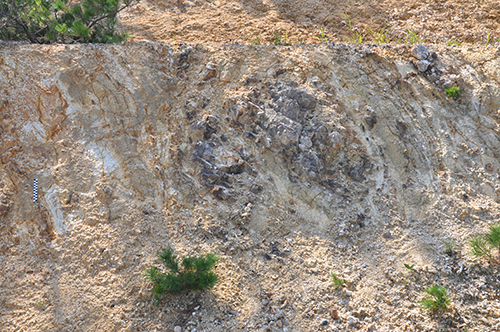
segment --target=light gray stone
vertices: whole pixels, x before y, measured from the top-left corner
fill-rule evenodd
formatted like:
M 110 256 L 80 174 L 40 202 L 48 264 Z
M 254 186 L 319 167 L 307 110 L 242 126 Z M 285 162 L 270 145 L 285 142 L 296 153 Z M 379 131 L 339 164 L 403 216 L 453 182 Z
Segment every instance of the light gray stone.
M 427 70 L 430 64 L 430 62 L 426 60 L 422 60 L 422 61 L 417 62 L 417 67 L 419 71 L 423 72 Z
M 359 321 L 356 317 L 352 316 L 348 316 L 347 321 L 350 326 L 354 326 L 359 323 Z
M 412 55 L 416 58 L 420 60 L 422 60 L 427 59 L 427 58 L 429 55 L 429 51 L 427 47 L 419 44 L 412 49 Z

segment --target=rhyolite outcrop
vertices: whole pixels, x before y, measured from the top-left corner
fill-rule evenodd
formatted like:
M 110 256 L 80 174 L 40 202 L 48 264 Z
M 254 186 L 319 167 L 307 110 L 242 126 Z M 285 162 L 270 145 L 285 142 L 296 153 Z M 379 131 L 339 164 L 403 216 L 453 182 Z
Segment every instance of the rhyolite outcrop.
M 188 229 L 191 210 L 194 235 L 201 232 L 196 244 L 212 240 L 228 249 L 228 256 L 248 250 L 275 228 L 286 234 L 297 231 L 347 245 L 360 240 L 378 242 L 368 236 L 388 234 L 383 241 L 403 230 L 411 240 L 431 246 L 439 242 L 439 228 L 446 229 L 446 236 L 464 240 L 474 229 L 483 227 L 498 218 L 500 151 L 500 51 L 491 47 L 482 50 L 462 48 L 320 44 L 285 47 L 242 45 L 191 46 L 150 43 L 115 45 L 63 45 L 45 46 L 0 42 L 0 193 L 1 265 L 11 272 L 29 270 L 41 249 L 51 253 L 30 274 L 45 269 L 54 281 L 49 263 L 57 267 L 60 278 L 74 261 L 87 261 L 73 271 L 81 280 L 80 286 L 68 281 L 56 292 L 52 285 L 44 290 L 54 296 L 54 317 L 45 319 L 47 329 L 74 324 L 64 318 L 72 306 L 87 305 L 95 313 L 94 304 L 71 298 L 76 289 L 93 289 L 85 280 L 87 273 L 109 268 L 108 281 L 141 269 L 127 262 L 131 248 L 147 247 L 151 258 L 162 241 L 151 234 L 141 237 L 150 228 L 164 224 L 164 241 L 179 241 L 186 235 L 174 235 L 176 213 Z M 4 303 L 16 303 L 15 287 L 6 279 L 0 283 Z M 95 263 L 91 249 L 116 250 L 101 262 Z M 456 100 L 447 96 L 443 87 L 459 86 L 462 96 Z M 113 331 L 123 326 L 102 316 L 99 321 Z M 239 247 L 230 230 L 235 229 L 248 243 Z M 39 182 L 38 202 L 32 202 L 33 179 Z M 120 242 L 131 229 L 138 231 L 126 246 Z M 115 237 L 111 246 L 97 244 L 101 237 Z M 196 211 L 202 208 L 208 219 L 197 220 Z M 424 252 L 415 259 L 422 262 L 433 260 Z M 91 316 L 77 318 L 93 326 Z M 26 284 L 20 293 L 30 293 Z M 24 324 L 37 324 L 28 318 Z

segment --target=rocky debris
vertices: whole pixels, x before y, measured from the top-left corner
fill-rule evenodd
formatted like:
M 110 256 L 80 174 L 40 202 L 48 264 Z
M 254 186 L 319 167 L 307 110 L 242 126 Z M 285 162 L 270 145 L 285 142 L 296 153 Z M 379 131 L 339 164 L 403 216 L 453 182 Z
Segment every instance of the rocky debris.
M 281 143 L 281 146 L 288 148 L 292 145 L 298 143 L 302 127 L 300 124 L 285 116 L 277 115 L 271 121 L 268 127 L 269 133 L 272 138 L 277 142 Z
M 426 60 L 422 60 L 417 62 L 417 67 L 419 71 L 424 72 L 429 68 L 430 62 Z
M 202 74 L 203 79 L 201 80 L 206 81 L 216 76 L 216 71 L 217 65 L 211 62 L 209 62 L 205 65 L 205 69 L 203 73 Z
M 294 43 L 297 39 L 307 44 L 319 42 L 317 27 L 308 24 L 314 19 L 316 25 L 324 27 L 324 34 L 331 40 L 338 43 L 351 35 L 347 20 L 343 19 L 337 24 L 332 24 L 329 16 L 322 13 L 336 12 L 338 3 L 332 0 L 328 0 L 323 3 L 321 13 L 316 6 L 305 6 L 300 2 L 291 2 L 279 10 L 286 10 L 287 15 L 276 17 L 270 5 L 260 2 L 246 6 L 234 1 L 223 1 L 219 3 L 199 2 L 190 0 L 170 2 L 166 4 L 157 0 L 151 0 L 150 15 L 140 15 L 147 8 L 144 3 L 119 13 L 119 18 L 126 31 L 131 32 L 131 39 L 135 42 L 145 40 L 172 43 L 185 42 L 193 45 L 207 43 L 226 43 L 249 44 L 256 39 L 263 44 L 267 44 L 273 37 L 273 29 L 267 28 L 275 25 L 287 31 L 289 42 Z M 410 33 L 409 28 L 428 43 L 441 44 L 445 41 L 465 42 L 473 44 L 484 43 L 488 30 L 493 41 L 499 32 L 498 9 L 495 1 L 454 3 L 452 7 L 445 3 L 433 3 L 431 7 L 426 1 L 418 0 L 414 2 L 407 2 L 396 5 L 391 2 L 380 3 L 377 7 L 361 7 L 354 2 L 345 2 L 342 12 L 356 13 L 356 17 L 351 16 L 353 27 L 361 33 L 367 32 L 363 27 L 375 27 L 384 22 L 390 22 L 391 27 L 386 37 L 395 40 L 408 38 Z M 369 33 L 364 39 L 365 42 L 374 43 Z M 179 19 L 174 23 L 169 20 L 174 15 Z M 280 63 L 278 65 L 288 69 L 289 65 Z M 371 45 L 362 45 L 366 49 L 370 49 Z M 213 58 L 203 60 L 217 62 Z M 293 21 L 296 25 L 287 25 Z M 286 32 L 278 30 L 281 34 Z
M 301 135 L 300 139 L 299 148 L 304 151 L 312 147 L 313 146 L 311 138 L 307 135 Z
M 446 73 L 449 68 L 447 69 L 440 60 L 438 54 L 427 47 L 422 45 L 418 45 L 414 47 L 412 47 L 412 56 L 421 61 L 412 61 L 412 62 L 419 72 L 426 77 L 433 83 L 444 88 L 448 88 L 452 84 L 456 84 L 456 82 L 451 80 L 449 76 L 457 76 L 453 74 L 448 76 Z
M 357 317 L 352 316 L 348 316 L 347 318 L 347 322 L 349 326 L 355 326 L 359 323 L 359 319 L 355 318 Z
M 430 53 L 429 54 L 429 50 L 426 46 L 419 44 L 414 47 L 413 48 L 411 52 L 413 56 L 419 60 L 424 60 L 428 58 Z
M 191 126 L 190 131 L 190 139 L 195 142 L 206 140 L 210 139 L 212 135 L 213 134 L 217 132 L 217 129 L 215 128 L 205 121 L 197 121 Z
M 453 75 L 448 75 L 440 77 L 438 83 L 438 85 L 442 86 L 445 89 L 449 88 L 453 86 L 457 86 L 457 81 L 459 78 L 459 76 L 452 74 Z

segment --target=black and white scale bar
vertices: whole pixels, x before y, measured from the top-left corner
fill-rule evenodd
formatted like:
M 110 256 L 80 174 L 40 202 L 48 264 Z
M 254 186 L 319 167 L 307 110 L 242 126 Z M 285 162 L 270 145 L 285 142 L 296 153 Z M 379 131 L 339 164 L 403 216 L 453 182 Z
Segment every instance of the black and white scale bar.
M 37 202 L 38 198 L 38 180 L 36 179 L 34 179 L 33 188 L 33 202 Z

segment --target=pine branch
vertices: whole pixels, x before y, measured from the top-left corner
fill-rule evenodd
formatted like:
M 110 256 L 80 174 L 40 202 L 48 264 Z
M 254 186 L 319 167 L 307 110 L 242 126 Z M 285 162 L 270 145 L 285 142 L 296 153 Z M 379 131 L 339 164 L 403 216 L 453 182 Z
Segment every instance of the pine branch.
M 137 0 L 131 0 L 128 2 L 120 8 L 112 12 L 97 18 L 92 21 L 88 28 L 91 29 L 95 24 L 104 19 L 115 16 L 117 14 L 126 8 L 132 5 L 132 4 L 135 5 L 140 1 Z

